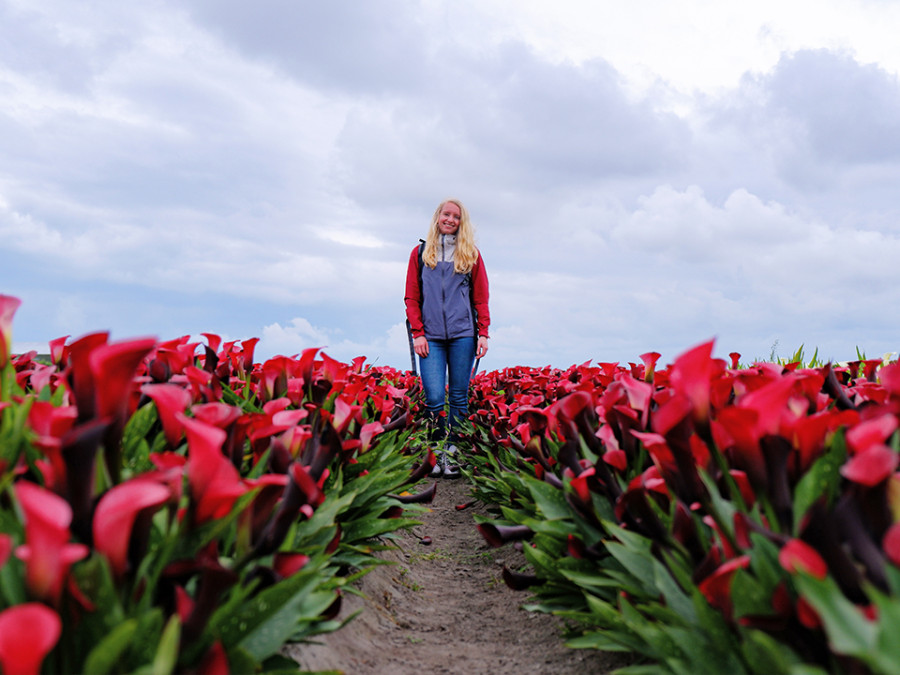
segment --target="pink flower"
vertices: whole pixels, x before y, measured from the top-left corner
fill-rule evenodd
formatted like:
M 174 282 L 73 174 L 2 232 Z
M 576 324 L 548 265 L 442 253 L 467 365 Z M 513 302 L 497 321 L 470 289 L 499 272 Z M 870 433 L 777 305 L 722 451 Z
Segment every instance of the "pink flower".
M 709 419 L 711 379 L 714 371 L 712 352 L 714 341 L 711 340 L 695 347 L 678 357 L 671 369 L 670 376 L 670 382 L 673 389 L 684 396 L 690 401 L 694 420 L 698 422 L 705 422 Z
M 66 340 L 71 336 L 67 335 L 49 341 L 49 347 L 51 360 L 54 365 L 61 369 L 64 365 L 67 352 L 65 344 Z
M 188 455 L 187 472 L 194 509 L 195 524 L 199 524 L 222 517 L 228 513 L 236 500 L 248 490 L 237 470 L 221 451 L 226 438 L 226 432 L 220 429 L 182 415 L 177 415 L 184 427 L 188 442 Z
M 862 421 L 851 428 L 846 433 L 846 440 L 851 453 L 860 453 L 875 445 L 880 445 L 886 442 L 898 427 L 898 421 L 895 415 L 891 413 L 886 413 L 875 418 Z
M 67 502 L 51 492 L 29 481 L 18 481 L 15 486 L 15 493 L 23 512 L 25 528 L 25 544 L 16 548 L 16 556 L 25 562 L 26 570 L 25 579 L 27 588 L 33 597 L 55 604 L 59 601 L 68 571 L 72 563 L 85 557 L 89 553 L 86 546 L 69 542 L 71 536 L 69 528 L 72 518 L 72 510 Z
M 292 552 L 278 552 L 273 557 L 273 567 L 278 574 L 285 578 L 290 576 L 302 569 L 311 560 L 308 556 L 300 553 Z
M 128 410 L 129 399 L 134 387 L 133 383 L 137 368 L 154 347 L 157 342 L 154 338 L 139 339 L 102 345 L 93 350 L 88 358 L 95 385 L 96 412 L 98 416 L 110 418 L 124 424 L 124 418 Z
M 0 533 L 0 568 L 4 565 L 8 558 L 12 550 L 12 539 L 8 534 Z
M 0 368 L 5 367 L 9 360 L 10 353 L 12 346 L 12 325 L 13 317 L 16 311 L 21 304 L 21 300 L 12 296 L 0 295 Z
M 749 567 L 750 561 L 750 556 L 744 555 L 728 560 L 722 564 L 698 584 L 699 589 L 710 604 L 724 613 L 726 617 L 731 618 L 733 611 L 733 603 L 731 595 L 731 586 L 737 570 Z
M 900 567 L 900 523 L 895 523 L 889 527 L 884 536 L 883 541 L 883 549 L 889 560 L 896 566 Z
M 154 401 L 167 443 L 171 449 L 177 448 L 183 434 L 183 428 L 177 417 L 177 413 L 183 413 L 191 403 L 191 394 L 180 385 L 165 383 L 163 384 L 149 384 L 142 387 L 141 391 Z
M 840 473 L 849 480 L 868 487 L 872 487 L 882 482 L 891 476 L 896 469 L 900 458 L 896 452 L 884 445 L 873 445 L 851 457 L 840 469 Z
M 366 452 L 370 447 L 375 436 L 376 436 L 384 431 L 383 425 L 378 422 L 370 422 L 363 425 L 360 435 L 360 439 L 362 443 L 361 452 Z
M 819 553 L 810 545 L 799 539 L 792 539 L 784 545 L 779 553 L 779 562 L 784 569 L 790 573 L 795 573 L 799 571 L 804 571 L 819 579 L 824 579 L 828 571 L 827 565 Z
M 169 500 L 171 493 L 166 486 L 142 476 L 118 485 L 106 492 L 98 503 L 93 520 L 93 537 L 95 549 L 109 560 L 113 573 L 117 577 L 124 575 L 127 569 L 127 556 L 133 527 L 139 514 L 146 509 L 155 509 Z
M 58 641 L 62 630 L 62 623 L 56 612 L 40 603 L 25 603 L 8 608 L 0 613 L 0 662 L 4 675 L 37 675 L 41 669 L 41 664 Z

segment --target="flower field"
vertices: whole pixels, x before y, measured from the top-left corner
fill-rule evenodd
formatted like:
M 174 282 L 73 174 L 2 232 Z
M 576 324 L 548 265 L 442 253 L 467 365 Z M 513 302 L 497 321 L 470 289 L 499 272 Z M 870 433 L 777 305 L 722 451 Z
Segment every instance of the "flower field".
M 565 616 L 572 628 L 571 646 L 629 652 L 639 656 L 630 672 L 711 673 L 900 673 L 900 478 L 897 474 L 900 364 L 877 360 L 804 368 L 798 363 L 762 363 L 739 369 L 737 353 L 728 362 L 712 357 L 712 342 L 688 350 L 665 369 L 656 369 L 657 354 L 645 354 L 637 364 L 581 365 L 564 371 L 519 369 L 481 375 L 475 386 L 472 478 L 478 497 L 496 505 L 496 518 L 477 524 L 490 546 L 521 540 L 531 571 L 505 570 L 507 585 L 532 592 L 531 609 Z
M 218 337 L 113 341 L 104 332 L 49 343 L 49 358 L 9 352 L 18 299 L 0 295 L 0 667 L 3 673 L 212 673 L 297 672 L 282 647 L 323 633 L 353 630 L 352 619 L 340 618 L 341 595 L 374 566 L 395 533 L 413 525 L 436 489 L 425 480 L 435 460 L 417 425 L 418 381 L 409 372 L 336 361 L 317 349 L 255 362 L 255 340 L 224 342 Z M 897 474 L 900 418 L 900 365 L 871 359 L 845 364 L 762 363 L 747 365 L 715 358 L 711 341 L 689 349 L 664 368 L 648 353 L 637 363 L 481 372 L 473 381 L 465 477 L 493 515 L 473 521 L 489 546 L 521 545 L 528 567 L 503 570 L 507 585 L 528 594 L 527 608 L 563 617 L 571 647 L 633 653 L 629 673 L 900 673 L 900 478 Z

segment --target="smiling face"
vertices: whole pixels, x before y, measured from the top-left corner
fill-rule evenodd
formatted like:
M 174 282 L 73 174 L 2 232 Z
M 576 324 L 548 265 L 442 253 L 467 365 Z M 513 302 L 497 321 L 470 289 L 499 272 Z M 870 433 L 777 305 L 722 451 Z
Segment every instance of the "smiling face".
M 446 202 L 441 207 L 437 222 L 438 226 L 438 230 L 440 234 L 454 234 L 458 231 L 461 221 L 461 211 L 458 205 L 452 202 Z

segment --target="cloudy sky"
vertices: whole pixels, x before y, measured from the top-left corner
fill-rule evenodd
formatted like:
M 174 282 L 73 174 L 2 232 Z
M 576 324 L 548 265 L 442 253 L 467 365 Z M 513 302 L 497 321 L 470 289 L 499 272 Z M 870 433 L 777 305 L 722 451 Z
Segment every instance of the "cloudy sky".
M 227 339 L 261 338 L 256 356 L 291 355 L 313 345 L 344 361 L 361 354 L 374 364 L 409 367 L 402 295 L 408 257 L 441 199 L 458 196 L 471 212 L 491 283 L 492 341 L 483 369 L 637 360 L 646 351 L 658 351 L 666 362 L 693 345 L 715 337 L 717 356 L 740 351 L 744 361 L 792 354 L 800 345 L 824 359 L 845 360 L 900 351 L 900 51 L 895 47 L 900 5 L 889 0 L 635 0 L 369 0 L 171 0 L 117 1 L 0 0 L 0 292 L 23 299 L 14 324 L 15 349 L 45 351 L 49 339 L 109 329 L 114 339 L 218 333 Z

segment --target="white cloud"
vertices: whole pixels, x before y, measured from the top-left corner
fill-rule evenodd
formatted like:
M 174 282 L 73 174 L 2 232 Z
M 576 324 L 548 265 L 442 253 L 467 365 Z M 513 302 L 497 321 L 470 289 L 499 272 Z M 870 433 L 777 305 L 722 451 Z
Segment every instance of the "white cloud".
M 714 334 L 757 356 L 767 352 L 773 341 L 818 343 L 843 355 L 858 340 L 869 350 L 889 347 L 900 325 L 885 308 L 896 306 L 900 163 L 898 59 L 892 30 L 899 10 L 887 2 L 714 3 L 686 0 L 629 5 L 564 1 L 554 4 L 500 0 L 376 5 L 209 2 L 183 4 L 153 0 L 144 5 L 11 2 L 0 7 L 3 25 L 20 39 L 0 48 L 0 286 L 26 299 L 17 333 L 28 342 L 109 327 L 121 336 L 154 333 L 164 337 L 206 331 L 251 338 L 264 325 L 263 343 L 286 353 L 321 344 L 345 358 L 363 355 L 403 367 L 408 364 L 402 298 L 407 258 L 440 198 L 458 195 L 471 209 L 492 284 L 493 344 L 484 366 L 634 359 L 645 350 L 676 351 Z

